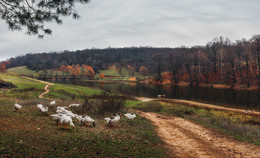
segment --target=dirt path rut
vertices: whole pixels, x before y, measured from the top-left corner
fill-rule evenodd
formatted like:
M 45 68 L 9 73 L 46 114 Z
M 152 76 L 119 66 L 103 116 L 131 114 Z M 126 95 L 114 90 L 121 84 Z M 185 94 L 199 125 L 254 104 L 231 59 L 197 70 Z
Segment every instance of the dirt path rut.
M 202 126 L 181 118 L 172 117 L 168 117 L 158 114 L 152 113 L 138 112 L 138 114 L 146 118 L 152 122 L 156 127 L 157 133 L 166 144 L 173 157 L 188 158 L 198 157 L 203 158 L 224 158 L 228 157 L 235 158 L 260 158 L 260 147 L 247 143 L 237 141 L 232 138 L 219 133 L 209 129 Z
M 22 78 L 28 79 L 33 81 L 40 82 L 46 84 L 44 89 L 46 89 L 44 90 L 46 91 L 39 95 L 39 98 L 51 100 L 60 101 L 62 100 L 50 98 L 44 97 L 44 95 L 48 94 L 50 90 L 50 89 L 54 84 L 49 82 L 43 81 L 28 77 L 22 76 Z

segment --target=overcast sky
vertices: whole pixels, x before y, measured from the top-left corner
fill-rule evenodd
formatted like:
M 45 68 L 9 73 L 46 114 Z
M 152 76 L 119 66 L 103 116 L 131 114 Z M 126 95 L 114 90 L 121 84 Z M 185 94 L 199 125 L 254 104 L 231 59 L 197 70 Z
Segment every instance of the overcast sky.
M 51 24 L 47 24 L 53 30 L 53 34 L 42 39 L 38 39 L 37 36 L 27 36 L 24 31 L 9 31 L 7 24 L 0 20 L 0 61 L 19 55 L 30 53 L 37 53 L 68 50 L 80 50 L 88 48 L 124 47 L 139 46 L 168 47 L 178 47 L 182 45 L 189 46 L 204 45 L 215 37 L 221 36 L 228 37 L 233 41 L 244 38 L 249 39 L 252 35 L 260 33 L 260 0 L 159 0 L 93 0 L 88 5 L 77 5 L 77 9 L 81 17 L 81 20 L 72 20 L 72 18 L 64 18 L 63 25 Z

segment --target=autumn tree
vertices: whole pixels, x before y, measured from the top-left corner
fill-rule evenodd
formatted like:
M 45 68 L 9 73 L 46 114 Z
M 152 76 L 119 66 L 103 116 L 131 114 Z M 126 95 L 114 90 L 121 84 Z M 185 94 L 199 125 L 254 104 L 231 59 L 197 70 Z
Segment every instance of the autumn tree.
M 67 71 L 67 66 L 63 65 L 59 67 L 59 71 L 61 71 L 64 79 L 65 79 L 65 74 Z
M 6 66 L 11 63 L 7 62 L 9 61 L 4 61 L 0 63 L 0 72 L 6 72 Z
M 89 78 L 90 79 L 92 79 L 93 78 L 95 73 L 91 66 L 87 65 L 82 65 L 81 67 L 83 75 Z
M 102 79 L 106 76 L 102 73 L 99 74 L 101 75 L 99 75 L 101 79 Z
M 41 0 L 0 0 L 0 13 L 1 19 L 5 21 L 8 25 L 11 30 L 20 30 L 25 27 L 28 35 L 38 35 L 39 38 L 42 38 L 46 34 L 51 34 L 52 30 L 49 28 L 45 28 L 45 24 L 49 22 L 55 22 L 58 24 L 62 24 L 62 20 L 61 17 L 66 16 L 72 16 L 73 19 L 79 19 L 79 15 L 75 9 L 75 5 L 79 3 L 84 4 L 88 3 L 90 0 L 47 0 L 49 1 Z
M 66 67 L 65 72 L 68 72 L 72 77 L 72 79 L 75 79 L 76 73 L 75 69 L 71 66 L 69 65 L 67 66 Z
M 144 66 L 141 66 L 139 69 L 140 74 L 145 76 L 149 74 L 149 73 L 148 69 Z

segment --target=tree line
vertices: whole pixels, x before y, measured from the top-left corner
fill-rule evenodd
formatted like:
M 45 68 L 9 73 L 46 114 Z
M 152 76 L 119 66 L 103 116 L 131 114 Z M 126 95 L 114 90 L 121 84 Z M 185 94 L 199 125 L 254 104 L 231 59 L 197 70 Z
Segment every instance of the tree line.
M 177 84 L 180 82 L 188 82 L 190 86 L 197 86 L 202 83 L 210 85 L 217 84 L 225 84 L 233 86 L 240 85 L 244 85 L 248 87 L 255 86 L 260 87 L 260 35 L 255 35 L 248 40 L 244 39 L 233 42 L 227 38 L 221 37 L 217 37 L 210 41 L 204 46 L 195 46 L 190 48 L 183 46 L 176 48 L 163 48 L 141 47 L 120 48 L 90 49 L 71 51 L 54 52 L 48 53 L 28 54 L 9 59 L 9 63 L 8 67 L 24 66 L 37 71 L 42 70 L 55 69 L 59 68 L 63 65 L 91 65 L 93 69 L 97 74 L 100 70 L 107 70 L 111 65 L 115 65 L 119 71 L 123 68 L 128 68 L 133 71 L 142 73 L 144 75 L 152 76 L 156 82 L 161 83 L 166 79 L 171 81 L 172 83 Z

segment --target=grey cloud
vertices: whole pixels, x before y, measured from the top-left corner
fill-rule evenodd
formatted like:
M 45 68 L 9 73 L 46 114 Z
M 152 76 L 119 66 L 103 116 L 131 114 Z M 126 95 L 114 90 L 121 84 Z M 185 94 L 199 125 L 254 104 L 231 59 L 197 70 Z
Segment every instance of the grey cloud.
M 260 22 L 260 18 L 258 12 L 260 1 L 256 0 L 228 0 L 184 0 L 186 1 L 168 0 L 161 1 L 155 0 L 133 0 L 129 1 L 115 0 L 94 0 L 86 6 L 78 5 L 77 7 L 81 18 L 79 21 L 71 20 L 71 18 L 64 18 L 64 22 L 62 25 L 48 24 L 53 30 L 53 35 L 40 40 L 36 37 L 24 35 L 24 32 L 12 32 L 8 30 L 6 25 L 0 21 L 0 60 L 20 54 L 56 51 L 69 50 L 76 50 L 95 47 L 97 48 L 116 47 L 139 46 L 149 46 L 176 47 L 182 45 L 192 46 L 193 45 L 203 45 L 212 39 L 217 36 L 227 36 L 232 40 L 241 39 L 242 37 L 249 38 L 253 35 L 260 32 L 259 26 Z

